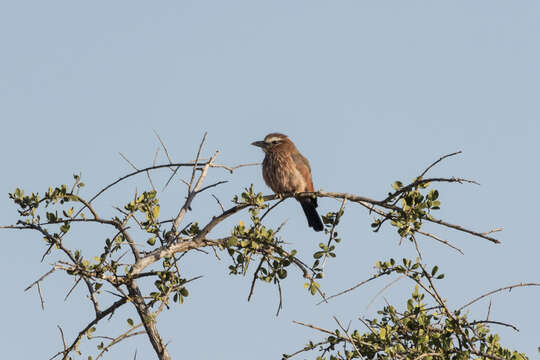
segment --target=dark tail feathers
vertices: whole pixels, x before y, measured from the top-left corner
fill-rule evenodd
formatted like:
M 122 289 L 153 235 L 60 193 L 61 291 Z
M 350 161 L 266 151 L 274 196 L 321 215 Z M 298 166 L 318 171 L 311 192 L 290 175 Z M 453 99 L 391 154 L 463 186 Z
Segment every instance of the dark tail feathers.
M 312 198 L 308 198 L 300 200 L 300 203 L 303 209 L 307 219 L 309 227 L 312 227 L 316 231 L 322 231 L 324 227 L 321 219 L 317 211 L 316 212 L 317 203 L 316 199 Z

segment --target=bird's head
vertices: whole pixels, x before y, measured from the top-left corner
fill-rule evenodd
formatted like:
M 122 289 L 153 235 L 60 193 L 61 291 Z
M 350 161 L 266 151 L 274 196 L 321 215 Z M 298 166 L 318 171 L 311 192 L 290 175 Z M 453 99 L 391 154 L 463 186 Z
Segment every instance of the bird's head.
M 281 145 L 287 143 L 292 143 L 286 135 L 279 133 L 271 133 L 266 136 L 263 141 L 256 141 L 250 144 L 261 148 L 265 153 L 271 151 Z

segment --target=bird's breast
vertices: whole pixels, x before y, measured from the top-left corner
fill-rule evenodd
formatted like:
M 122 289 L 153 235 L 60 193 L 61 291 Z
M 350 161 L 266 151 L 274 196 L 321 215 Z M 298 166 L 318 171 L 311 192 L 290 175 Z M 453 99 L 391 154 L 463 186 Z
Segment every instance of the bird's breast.
M 275 154 L 267 154 L 263 162 L 262 173 L 263 171 L 263 177 L 267 185 L 276 193 L 302 192 L 306 191 L 307 182 L 297 168 L 295 163 L 289 154 Z

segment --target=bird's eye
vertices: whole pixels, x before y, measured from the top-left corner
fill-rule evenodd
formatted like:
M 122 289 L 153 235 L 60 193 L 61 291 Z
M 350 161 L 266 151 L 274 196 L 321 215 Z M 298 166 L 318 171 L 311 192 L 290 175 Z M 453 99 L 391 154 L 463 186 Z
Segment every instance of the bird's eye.
M 274 140 L 273 142 L 272 140 L 272 144 L 274 144 L 274 145 L 279 143 L 279 141 L 278 140 Z

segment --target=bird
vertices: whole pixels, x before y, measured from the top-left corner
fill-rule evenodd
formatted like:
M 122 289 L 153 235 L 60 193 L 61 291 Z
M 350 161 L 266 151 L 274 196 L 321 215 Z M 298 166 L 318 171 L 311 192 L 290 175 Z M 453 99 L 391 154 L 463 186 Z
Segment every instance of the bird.
M 309 162 L 297 149 L 293 142 L 285 135 L 281 133 L 270 133 L 265 137 L 263 141 L 256 141 L 250 144 L 259 147 L 264 151 L 265 155 L 262 165 L 262 174 L 265 182 L 272 190 L 275 194 L 288 193 L 313 192 L 314 190 Z M 317 197 L 302 196 L 296 198 L 301 205 L 307 219 L 308 225 L 316 231 L 322 231 L 324 227 L 321 219 L 316 209 L 317 205 Z

